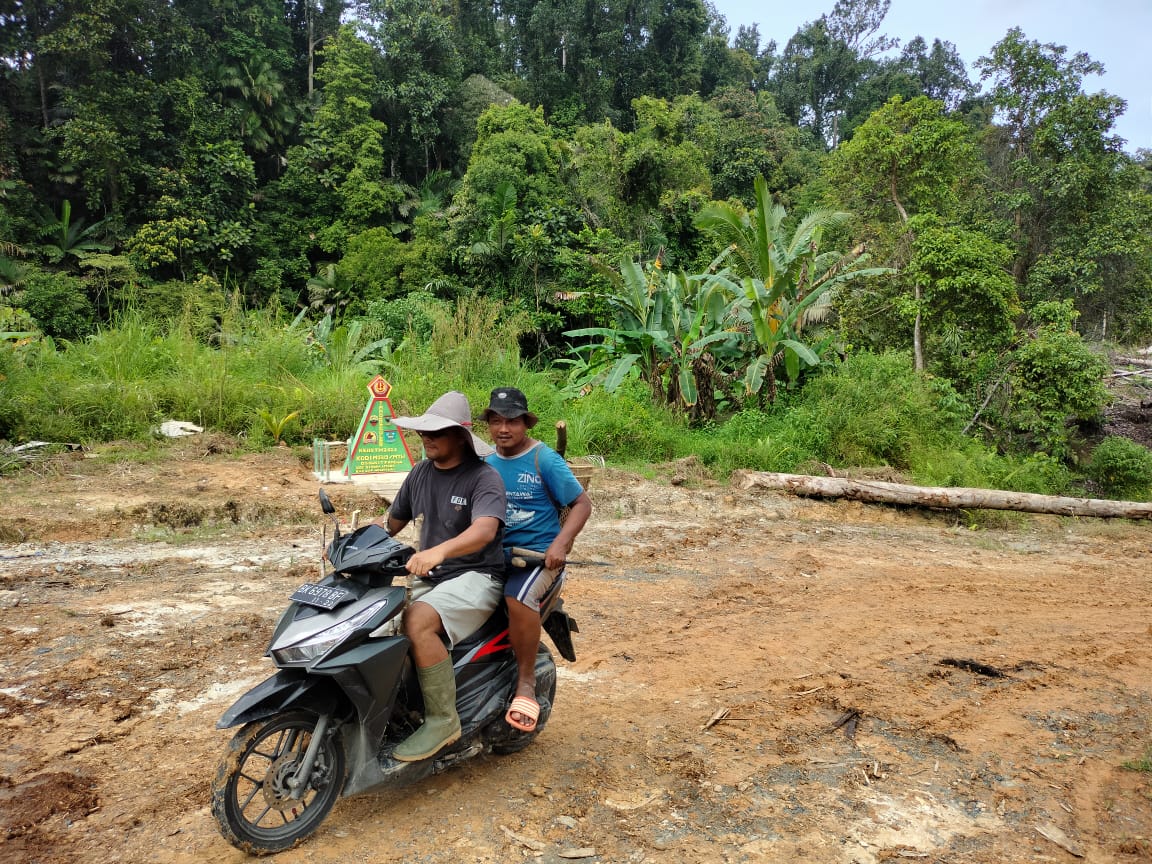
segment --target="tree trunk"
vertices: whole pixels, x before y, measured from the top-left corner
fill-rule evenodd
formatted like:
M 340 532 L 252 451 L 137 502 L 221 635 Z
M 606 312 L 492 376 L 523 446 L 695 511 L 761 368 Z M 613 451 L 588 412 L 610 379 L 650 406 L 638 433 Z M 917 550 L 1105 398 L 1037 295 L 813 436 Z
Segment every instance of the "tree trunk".
M 47 86 L 44 78 L 43 63 L 37 62 L 36 69 L 39 91 L 42 116 L 43 129 L 48 130 L 50 121 L 49 122 L 47 91 Z M 39 56 L 35 59 L 39 60 Z
M 914 363 L 915 371 L 924 372 L 924 362 L 922 346 L 922 320 L 921 303 L 922 287 L 917 283 L 914 287 L 914 297 L 916 305 L 916 312 L 913 337 Z M 907 225 L 909 221 L 909 215 L 901 202 L 897 193 L 896 178 L 896 173 L 894 169 L 890 174 L 890 195 L 903 223 Z M 907 235 L 910 242 L 914 239 L 911 231 L 907 231 Z
M 1073 516 L 1086 516 L 1107 518 L 1152 519 L 1152 503 L 1144 503 L 1042 495 L 1009 491 L 954 487 L 924 487 L 876 481 L 858 481 L 840 478 L 739 470 L 733 473 L 732 483 L 746 489 L 757 487 L 787 491 L 802 496 L 845 498 L 852 500 L 947 509 L 994 509 Z
M 914 298 L 916 305 L 916 312 L 914 324 L 913 342 L 914 356 L 914 367 L 917 372 L 924 372 L 924 362 L 922 346 L 921 286 L 917 283 L 914 287 Z
M 307 68 L 307 95 L 310 101 L 313 93 L 314 85 L 314 63 L 316 44 L 314 37 L 314 15 L 312 5 L 306 5 L 307 27 L 307 53 L 308 57 Z

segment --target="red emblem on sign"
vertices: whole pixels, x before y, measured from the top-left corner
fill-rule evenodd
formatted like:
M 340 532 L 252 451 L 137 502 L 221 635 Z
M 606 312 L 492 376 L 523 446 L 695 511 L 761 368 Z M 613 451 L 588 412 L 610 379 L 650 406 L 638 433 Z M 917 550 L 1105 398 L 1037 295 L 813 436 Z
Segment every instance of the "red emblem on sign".
M 382 376 L 378 375 L 367 385 L 371 395 L 375 398 L 387 399 L 391 390 L 391 384 Z

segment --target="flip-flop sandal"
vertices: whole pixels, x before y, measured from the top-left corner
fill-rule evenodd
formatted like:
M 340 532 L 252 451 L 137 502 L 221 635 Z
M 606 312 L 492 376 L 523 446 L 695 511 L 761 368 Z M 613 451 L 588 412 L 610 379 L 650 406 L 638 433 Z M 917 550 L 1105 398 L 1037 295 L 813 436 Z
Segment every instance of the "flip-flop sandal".
M 517 696 L 513 700 L 505 718 L 507 723 L 516 729 L 525 732 L 531 732 L 535 730 L 540 711 L 539 703 L 528 697 Z M 523 720 L 513 720 L 513 712 L 518 713 L 523 718 L 530 718 L 530 723 Z

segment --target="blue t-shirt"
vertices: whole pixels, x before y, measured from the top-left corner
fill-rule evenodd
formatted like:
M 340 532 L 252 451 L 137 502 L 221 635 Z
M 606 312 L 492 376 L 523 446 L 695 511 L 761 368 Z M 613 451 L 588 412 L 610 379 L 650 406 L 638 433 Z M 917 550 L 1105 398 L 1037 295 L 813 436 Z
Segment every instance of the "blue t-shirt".
M 500 474 L 505 484 L 507 499 L 504 538 L 504 547 L 518 547 L 545 552 L 561 530 L 557 507 L 569 506 L 582 494 L 583 489 L 562 457 L 542 442 L 538 442 L 525 452 L 509 459 L 496 453 L 488 456 L 486 461 Z

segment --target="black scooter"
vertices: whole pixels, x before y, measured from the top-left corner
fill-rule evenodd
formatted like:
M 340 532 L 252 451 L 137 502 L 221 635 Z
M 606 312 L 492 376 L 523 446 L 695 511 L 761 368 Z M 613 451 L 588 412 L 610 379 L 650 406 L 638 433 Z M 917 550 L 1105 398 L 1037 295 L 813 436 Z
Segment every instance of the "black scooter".
M 541 709 L 535 728 L 527 733 L 514 729 L 504 720 L 517 682 L 517 666 L 509 639 L 507 614 L 503 603 L 481 629 L 451 649 L 462 734 L 460 740 L 423 762 L 393 760 L 390 752 L 421 725 L 423 703 L 408 639 L 401 633 L 401 615 L 409 600 L 406 586 L 393 584 L 395 577 L 408 575 L 404 566 L 414 550 L 373 523 L 341 536 L 333 505 L 321 489 L 321 507 L 338 525 L 326 555 L 335 572 L 297 589 L 277 623 L 267 652 L 279 670 L 240 698 L 216 724 L 219 729 L 241 726 L 230 742 L 212 785 L 211 809 L 226 840 L 248 854 L 271 854 L 292 846 L 315 831 L 338 798 L 376 787 L 407 785 L 481 753 L 512 754 L 528 746 L 548 721 L 555 696 L 556 669 L 550 650 L 541 643 L 536 660 L 536 697 Z M 576 660 L 571 635 L 579 629 L 562 608 L 562 571 L 541 606 L 543 626 L 565 660 Z

